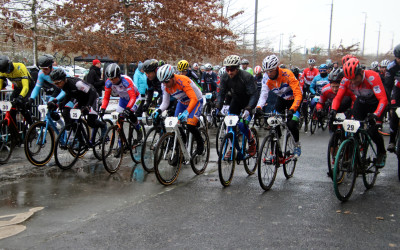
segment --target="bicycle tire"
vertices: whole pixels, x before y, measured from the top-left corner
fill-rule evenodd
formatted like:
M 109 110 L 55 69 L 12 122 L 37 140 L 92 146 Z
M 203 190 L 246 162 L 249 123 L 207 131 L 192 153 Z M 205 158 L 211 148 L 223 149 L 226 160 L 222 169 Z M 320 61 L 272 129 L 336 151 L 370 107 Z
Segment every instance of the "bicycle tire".
M 50 125 L 46 131 L 46 122 L 42 121 L 41 122 L 37 122 L 30 126 L 26 135 L 25 139 L 24 148 L 25 154 L 29 162 L 36 166 L 42 166 L 48 163 L 51 159 L 54 153 L 55 143 L 55 137 L 53 129 Z M 45 150 L 46 145 L 51 147 L 47 150 Z M 43 138 L 45 143 L 42 146 Z M 44 138 L 44 134 L 46 134 L 46 138 Z M 44 154 L 39 154 L 44 151 Z
M 294 156 L 294 152 L 295 142 L 293 137 L 292 134 L 288 131 L 286 140 L 285 144 L 286 152 L 283 152 L 284 159 L 283 168 L 286 179 L 293 177 L 297 162 L 297 158 Z
M 347 201 L 350 197 L 353 191 L 355 184 L 357 175 L 356 162 L 355 154 L 357 153 L 355 144 L 354 139 L 351 138 L 346 140 L 341 144 L 337 153 L 336 158 L 335 164 L 333 172 L 333 184 L 335 193 L 337 197 L 340 201 Z M 337 178 L 342 177 L 343 178 Z M 340 182 L 337 181 L 340 180 Z
M 216 148 L 217 154 L 219 157 L 219 153 L 220 145 L 222 142 L 224 138 L 226 130 L 226 125 L 224 121 L 224 119 L 222 119 L 217 129 L 216 138 Z
M 143 146 L 143 138 L 147 137 L 146 136 L 146 134 L 145 127 L 141 121 L 139 123 L 141 127 L 142 131 L 142 139 L 139 141 L 137 140 L 138 136 L 137 132 L 133 127 L 131 128 L 131 124 L 130 127 L 131 130 L 132 128 L 131 138 L 128 138 L 129 148 L 130 155 L 132 160 L 137 164 L 141 163 L 141 153 Z
M 174 148 L 174 142 L 175 132 L 170 132 L 164 134 L 160 139 L 156 147 L 155 152 L 155 161 L 154 168 L 157 179 L 161 184 L 166 185 L 170 185 L 174 183 L 178 177 L 180 172 L 183 160 L 183 154 L 179 140 L 176 140 L 175 149 Z M 171 159 L 172 155 L 175 157 Z
M 318 119 L 316 113 L 316 108 L 314 108 L 314 111 L 313 109 L 312 114 L 310 118 L 310 130 L 311 134 L 314 134 L 316 130 L 318 123 Z
M 92 141 L 94 141 L 93 149 L 93 153 L 96 158 L 100 161 L 102 160 L 102 146 L 103 138 L 101 138 L 101 129 L 99 128 L 98 127 L 97 132 L 95 135 L 95 138 L 92 138 Z M 107 128 L 113 126 L 113 125 L 112 121 L 108 119 L 104 119 L 104 121 L 106 124 Z
M 4 164 L 7 163 L 10 158 L 11 155 L 16 144 L 15 140 L 16 140 L 12 134 L 11 130 L 8 126 L 8 124 L 6 120 L 2 120 L 0 123 L 0 164 Z
M 364 186 L 367 188 L 365 189 L 371 189 L 374 185 L 376 181 L 378 173 L 379 173 L 374 161 L 374 157 L 376 160 L 376 156 L 375 152 L 377 152 L 376 148 L 369 142 L 366 135 L 362 134 L 362 142 L 366 142 L 367 146 L 363 148 L 361 159 L 363 167 L 364 170 L 362 174 Z
M 333 174 L 334 160 L 338 149 L 342 141 L 342 135 L 340 131 L 338 130 L 336 130 L 332 135 L 330 138 L 328 145 L 327 156 L 328 174 L 331 179 L 333 179 Z M 332 150 L 333 148 L 333 152 Z
M 141 162 L 144 169 L 148 172 L 154 172 L 154 156 L 155 148 L 158 142 L 161 137 L 161 129 L 156 127 L 152 127 L 148 132 L 143 143 L 141 154 Z
M 65 170 L 72 168 L 72 167 L 76 162 L 78 160 L 79 156 L 78 154 L 74 154 L 71 152 L 73 152 L 72 148 L 77 145 L 76 144 L 77 142 L 76 138 L 76 134 L 73 135 L 73 138 L 69 138 L 71 137 L 71 132 L 72 126 L 70 125 L 66 125 L 61 131 L 57 137 L 55 144 L 54 152 L 55 160 L 56 163 L 59 168 Z M 68 161 L 64 162 L 63 158 L 68 158 L 66 157 L 71 156 Z M 70 131 L 69 133 L 67 132 Z
M 113 125 L 108 128 L 102 142 L 102 158 L 103 164 L 107 172 L 112 174 L 118 171 L 121 165 L 123 157 L 124 151 L 124 144 L 121 138 L 118 125 Z
M 203 174 L 205 171 L 207 167 L 209 161 L 210 151 L 210 144 L 208 135 L 205 129 L 203 128 L 199 128 L 199 130 L 202 136 L 204 144 L 204 148 L 203 153 L 202 155 L 196 155 L 195 157 L 191 157 L 190 162 L 193 172 L 197 175 Z M 193 156 L 194 153 L 197 147 L 194 146 L 195 142 L 195 140 L 193 140 L 193 142 L 191 146 L 191 155 Z
M 272 186 L 275 180 L 277 174 L 277 170 L 279 166 L 279 154 L 278 145 L 277 141 L 274 141 L 274 135 L 269 135 L 265 137 L 260 147 L 260 152 L 258 156 L 258 178 L 260 186 L 263 190 L 268 191 Z
M 256 172 L 258 164 L 258 155 L 259 143 L 258 134 L 255 128 L 253 126 L 250 130 L 253 135 L 255 140 L 256 140 L 256 153 L 255 155 L 250 157 L 243 161 L 244 167 L 245 170 L 248 175 L 252 175 Z
M 220 146 L 220 154 L 218 158 L 218 167 L 219 179 L 221 183 L 224 187 L 226 187 L 230 185 L 232 181 L 235 168 L 236 156 L 236 151 L 234 146 L 232 142 L 233 137 L 233 133 L 229 133 L 225 135 L 223 140 Z M 231 157 L 224 159 L 225 158 L 225 154 L 230 151 L 231 153 Z M 223 166 L 223 163 L 227 163 L 226 166 Z M 227 176 L 225 176 L 225 171 L 227 174 Z M 224 170 L 229 169 L 226 171 Z

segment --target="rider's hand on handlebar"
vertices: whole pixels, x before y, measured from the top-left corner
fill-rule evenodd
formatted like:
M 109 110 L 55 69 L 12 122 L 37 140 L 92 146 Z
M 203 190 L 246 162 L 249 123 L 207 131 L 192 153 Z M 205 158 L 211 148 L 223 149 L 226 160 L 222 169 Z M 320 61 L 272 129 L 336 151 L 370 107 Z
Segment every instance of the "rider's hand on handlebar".
M 86 106 L 83 106 L 81 109 L 82 114 L 84 115 L 88 115 L 90 111 L 90 107 Z
M 189 116 L 189 112 L 186 110 L 178 116 L 178 120 L 182 121 L 186 121 L 188 116 Z
M 99 116 L 102 117 L 103 117 L 105 113 L 105 109 L 101 108 L 99 112 Z
M 377 117 L 375 113 L 369 113 L 367 116 L 368 122 L 371 124 L 369 125 L 374 125 L 376 123 Z
M 289 109 L 287 113 L 287 119 L 288 121 L 292 120 L 293 116 L 295 112 L 291 109 Z
M 47 103 L 47 106 L 50 111 L 53 111 L 57 109 L 58 107 L 57 103 L 56 103 L 52 101 L 51 101 Z

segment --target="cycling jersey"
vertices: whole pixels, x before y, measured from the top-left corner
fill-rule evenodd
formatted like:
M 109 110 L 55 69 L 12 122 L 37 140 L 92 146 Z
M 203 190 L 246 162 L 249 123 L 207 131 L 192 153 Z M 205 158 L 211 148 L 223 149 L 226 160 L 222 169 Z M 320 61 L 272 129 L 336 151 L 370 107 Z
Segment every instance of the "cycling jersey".
M 211 71 L 210 73 L 208 72 L 203 73 L 201 81 L 202 87 L 203 85 L 203 90 L 207 92 L 213 92 L 217 90 L 217 84 L 218 78 L 216 73 Z
M 321 95 L 321 91 L 322 89 L 325 85 L 329 84 L 328 75 L 326 77 L 322 77 L 320 74 L 315 77 L 314 78 L 310 86 L 310 92 L 315 95 Z
M 363 82 L 358 86 L 354 86 L 347 78 L 343 78 L 340 84 L 339 90 L 336 97 L 333 99 L 332 109 L 338 110 L 343 97 L 349 88 L 355 95 L 359 102 L 372 105 L 376 105 L 377 102 L 379 102 L 376 109 L 374 113 L 378 117 L 380 117 L 388 103 L 386 95 L 385 90 L 381 81 L 378 73 L 372 70 L 365 70 L 363 76 Z
M 108 78 L 105 84 L 105 92 L 101 108 L 106 109 L 109 103 L 109 100 L 111 95 L 120 97 L 120 104 L 123 103 L 127 103 L 125 107 L 131 109 L 135 103 L 137 98 L 140 94 L 138 90 L 134 84 L 131 78 L 125 75 L 121 75 L 119 84 L 112 84 L 112 83 Z
M 62 107 L 68 102 L 73 99 L 75 99 L 79 107 L 87 106 L 91 106 L 92 108 L 96 108 L 96 100 L 98 99 L 98 95 L 96 90 L 95 90 L 93 86 L 85 82 L 79 78 L 73 77 L 67 77 L 67 79 L 62 89 L 66 94 L 64 99 L 62 101 L 61 107 Z
M 332 102 L 335 97 L 336 97 L 337 93 L 334 93 L 331 88 L 330 84 L 327 84 L 327 85 L 323 87 L 321 93 L 319 101 L 316 106 L 317 110 L 321 110 L 326 102 Z M 344 94 L 345 97 L 350 97 L 353 103 L 356 99 L 356 97 L 353 92 L 349 89 L 347 89 Z
M 254 79 L 257 86 L 257 90 L 258 94 L 260 94 L 262 87 L 262 82 L 263 76 L 260 74 L 259 76 L 255 75 L 257 76 L 254 76 Z
M 253 69 L 250 67 L 248 67 L 244 70 L 247 72 L 251 74 L 252 75 L 254 75 Z
M 393 86 L 395 85 L 395 81 L 396 79 L 400 80 L 400 65 L 398 64 L 397 64 L 396 60 L 393 60 L 393 61 L 389 63 L 386 70 L 385 77 L 384 85 L 388 90 L 389 91 L 388 95 L 391 96 Z
M 258 107 L 263 107 L 268 97 L 269 90 L 273 92 L 278 96 L 286 100 L 294 100 L 294 101 L 290 108 L 294 111 L 296 111 L 300 105 L 302 100 L 302 93 L 300 87 L 299 81 L 295 77 L 293 73 L 288 69 L 283 69 L 279 68 L 278 77 L 274 80 L 269 79 L 268 75 L 265 72 L 262 82 L 262 87 L 260 97 L 257 104 Z
M 65 92 L 54 85 L 49 75 L 44 74 L 42 70 L 39 71 L 37 82 L 33 90 L 32 91 L 30 98 L 34 99 L 39 95 L 40 89 L 42 89 L 43 88 L 45 92 L 50 94 L 54 92 L 55 92 L 55 97 L 58 101 L 62 100 L 65 96 Z M 57 69 L 59 67 L 53 67 L 53 70 Z M 68 76 L 69 78 L 69 74 L 65 74 Z M 50 100 L 53 98 L 49 99 Z
M 18 94 L 24 97 L 28 94 L 28 93 L 31 86 L 29 85 L 33 85 L 33 81 L 25 65 L 21 63 L 13 63 L 14 69 L 11 73 L 7 74 L 8 73 L 0 73 L 0 89 L 2 89 L 4 84 L 7 80 L 7 79 L 11 81 L 14 85 L 15 88 L 21 89 L 20 93 Z
M 317 68 L 313 68 L 311 71 L 310 68 L 306 68 L 303 72 L 302 77 L 303 75 L 304 81 L 304 83 L 308 85 L 310 85 L 315 76 L 317 76 L 319 74 L 319 70 Z
M 190 114 L 194 110 L 198 102 L 198 101 L 202 100 L 202 94 L 200 90 L 197 86 L 191 79 L 186 76 L 174 74 L 175 85 L 171 88 L 168 88 L 164 85 L 162 85 L 163 97 L 162 103 L 159 108 L 163 111 L 167 109 L 170 103 L 170 96 L 174 97 L 177 100 L 184 105 L 187 105 L 187 110 Z

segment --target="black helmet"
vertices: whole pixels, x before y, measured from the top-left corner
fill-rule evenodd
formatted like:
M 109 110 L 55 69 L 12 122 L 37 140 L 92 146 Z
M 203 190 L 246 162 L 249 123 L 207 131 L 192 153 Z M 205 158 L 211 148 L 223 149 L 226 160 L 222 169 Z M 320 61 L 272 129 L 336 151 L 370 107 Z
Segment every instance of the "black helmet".
M 113 63 L 111 64 L 107 67 L 107 68 L 105 73 L 107 78 L 112 78 L 119 77 L 121 76 L 121 72 L 120 68 L 117 63 Z
M 159 60 L 159 67 L 163 66 L 165 63 L 163 60 Z
M 9 58 L 8 56 L 3 55 L 1 56 L 0 57 L 0 72 L 10 74 L 14 69 L 12 62 Z
M 292 71 L 296 78 L 298 78 L 300 71 L 301 70 L 297 67 L 294 67 L 292 70 Z
M 54 70 L 50 73 L 50 77 L 53 82 L 55 81 L 64 80 L 66 79 L 66 74 L 63 69 L 59 68 L 58 68 Z
M 396 46 L 395 47 L 393 52 L 396 58 L 400 58 L 400 44 L 399 44 Z
M 151 72 L 155 71 L 158 68 L 159 64 L 157 60 L 153 59 L 148 59 L 150 60 L 146 60 L 143 64 L 143 68 L 144 72 L 148 73 Z
M 38 59 L 38 66 L 41 67 L 47 68 L 47 67 L 51 68 L 54 62 L 54 57 L 52 55 L 48 54 L 45 54 L 41 56 Z
M 331 82 L 335 82 L 337 83 L 341 81 L 344 76 L 343 70 L 339 68 L 338 68 L 336 69 L 335 69 L 329 74 L 328 79 Z

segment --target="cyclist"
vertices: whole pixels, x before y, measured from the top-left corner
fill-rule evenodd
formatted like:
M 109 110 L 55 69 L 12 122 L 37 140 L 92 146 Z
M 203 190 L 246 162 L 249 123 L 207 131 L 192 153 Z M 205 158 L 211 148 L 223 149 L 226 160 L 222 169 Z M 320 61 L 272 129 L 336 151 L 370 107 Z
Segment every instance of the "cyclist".
M 354 103 L 353 110 L 353 115 L 356 120 L 363 120 L 367 117 L 370 122 L 370 126 L 368 132 L 375 143 L 377 147 L 377 152 L 378 154 L 376 164 L 377 167 L 384 167 L 385 163 L 386 155 L 383 138 L 378 132 L 378 128 L 375 123 L 376 121 L 381 119 L 384 112 L 385 108 L 388 103 L 385 90 L 377 72 L 370 70 L 363 70 L 357 58 L 350 58 L 343 66 L 344 75 L 345 77 L 341 83 L 337 94 L 333 101 L 331 113 L 331 117 L 335 117 L 336 113 L 340 106 L 343 96 L 349 88 L 357 97 Z
M 87 115 L 87 122 L 90 127 L 94 128 L 91 140 L 93 140 L 93 136 L 99 127 L 101 129 L 103 137 L 107 128 L 106 123 L 101 121 L 97 119 L 97 112 L 96 112 L 98 100 L 98 95 L 96 89 L 91 85 L 78 78 L 74 77 L 68 77 L 62 68 L 58 68 L 53 70 L 50 74 L 51 79 L 56 86 L 64 91 L 66 95 L 60 103 L 60 108 L 62 109 L 62 113 L 66 126 L 71 124 L 72 120 L 70 117 L 70 108 L 64 108 L 67 103 L 73 99 L 75 100 L 75 107 L 80 108 L 83 115 Z M 90 142 L 94 143 L 93 141 Z
M 229 109 L 229 114 L 240 115 L 243 109 L 242 117 L 245 122 L 239 122 L 238 127 L 246 137 L 249 143 L 248 154 L 253 157 L 256 153 L 256 141 L 247 125 L 251 119 L 251 111 L 255 106 L 257 99 L 257 91 L 253 76 L 249 73 L 243 70 L 239 69 L 240 63 L 240 57 L 236 55 L 230 55 L 224 59 L 223 66 L 225 65 L 226 73 L 221 76 L 220 91 L 217 98 L 217 102 L 216 106 L 218 110 L 220 110 L 229 91 L 231 93 L 231 97 Z M 227 155 L 228 158 L 229 153 Z
M 315 77 L 314 78 L 310 86 L 310 89 L 309 89 L 312 95 L 316 95 L 320 97 L 322 88 L 326 85 L 329 84 L 328 75 L 327 71 L 328 67 L 326 64 L 321 64 L 319 68 L 319 70 L 320 74 Z M 311 106 L 310 104 L 311 110 L 313 110 L 316 104 L 314 97 L 311 101 Z
M 371 70 L 376 71 L 374 72 L 379 72 L 378 65 L 379 67 L 379 65 L 378 61 L 373 61 L 371 64 Z
M 254 79 L 257 86 L 257 88 L 258 96 L 259 96 L 261 92 L 262 82 L 263 77 L 262 74 L 262 70 L 261 66 L 256 66 L 254 69 Z
M 384 83 L 386 71 L 387 67 L 390 62 L 390 61 L 385 59 L 381 61 L 379 65 L 379 74 L 382 81 Z
M 395 152 L 395 144 L 396 136 L 398 131 L 399 117 L 394 112 L 397 107 L 399 107 L 400 101 L 400 43 L 394 49 L 394 53 L 395 59 L 389 63 L 386 70 L 385 81 L 384 85 L 388 89 L 391 94 L 390 111 L 390 136 L 388 148 L 388 152 Z
M 216 73 L 214 72 L 213 71 L 212 65 L 210 63 L 206 63 L 208 64 L 205 64 L 205 71 L 202 75 L 201 82 L 202 87 L 203 85 L 202 91 L 205 92 L 215 92 L 217 89 L 217 83 L 218 79 Z
M 295 140 L 295 146 L 294 153 L 298 158 L 301 154 L 301 147 L 299 139 L 299 135 L 298 122 L 296 118 L 293 119 L 294 114 L 298 109 L 302 100 L 302 95 L 299 82 L 294 75 L 289 69 L 282 69 L 278 67 L 279 63 L 279 58 L 275 55 L 270 55 L 265 58 L 262 63 L 263 69 L 266 73 L 264 75 L 261 94 L 257 104 L 257 110 L 261 110 L 267 99 L 270 91 L 274 93 L 278 96 L 275 106 L 275 110 L 280 113 L 284 113 L 285 109 L 289 109 L 287 115 L 287 125 Z
M 307 93 L 310 93 L 309 89 L 312 82 L 315 76 L 317 76 L 319 73 L 318 69 L 315 68 L 315 60 L 310 58 L 307 62 L 309 66 L 308 68 L 304 69 L 302 76 L 303 80 L 303 100 L 304 105 L 301 106 L 302 112 L 304 116 L 304 120 L 305 124 L 304 131 L 307 132 L 308 128 L 307 123 L 308 125 L 308 107 L 307 102 L 308 104 L 309 100 L 307 97 Z
M 157 91 L 159 95 L 155 101 L 157 103 L 158 103 L 157 99 L 161 97 L 162 99 L 162 93 L 161 84 L 157 77 L 156 76 L 156 72 L 159 66 L 158 60 L 154 59 L 147 59 L 143 64 L 143 69 L 147 77 L 147 83 L 148 87 L 147 92 L 147 97 L 144 105 L 143 106 L 143 112 L 146 112 L 148 109 L 153 100 L 154 92 L 155 91 Z
M 107 79 L 105 85 L 105 91 L 103 100 L 100 111 L 100 115 L 103 116 L 108 105 L 111 94 L 120 96 L 119 105 L 115 111 L 123 114 L 121 116 L 129 119 L 135 125 L 135 129 L 137 132 L 137 140 L 140 141 L 143 137 L 143 132 L 136 115 L 135 114 L 141 101 L 139 97 L 140 95 L 139 91 L 133 83 L 132 79 L 126 75 L 122 75 L 120 68 L 117 63 L 111 63 L 106 69 L 106 75 Z
M 192 69 L 195 74 L 197 75 L 199 79 L 201 79 L 202 71 L 201 73 L 200 68 L 198 64 L 199 63 L 193 63 Z
M 242 70 L 246 71 L 252 75 L 254 75 L 253 69 L 250 67 L 249 66 L 249 61 L 246 59 L 242 59 L 241 63 L 242 69 Z
M 25 103 L 28 101 L 27 98 L 32 90 L 34 83 L 25 65 L 21 63 L 14 63 L 10 60 L 8 56 L 0 55 L 0 89 L 3 89 L 7 84 L 7 79 L 13 83 L 14 89 L 12 93 L 10 98 L 13 103 L 10 112 L 11 117 L 16 123 L 16 114 L 17 112 L 15 108 L 16 106 L 20 108 L 21 113 L 29 125 L 33 124 L 30 111 L 26 107 Z
M 202 92 L 202 89 L 200 85 L 200 80 L 196 73 L 193 71 L 189 69 L 189 65 L 188 61 L 184 60 L 182 60 L 178 62 L 177 68 L 179 72 L 180 75 L 184 75 L 190 78 L 200 89 Z
M 163 101 L 158 110 L 153 115 L 154 119 L 157 120 L 163 111 L 167 109 L 170 103 L 170 95 L 179 101 L 178 102 L 175 112 L 175 116 L 181 121 L 187 121 L 187 128 L 193 135 L 197 145 L 195 154 L 200 155 L 204 152 L 204 143 L 200 132 L 197 127 L 198 120 L 201 114 L 203 103 L 202 93 L 195 83 L 189 78 L 187 76 L 174 74 L 174 70 L 172 66 L 168 64 L 165 64 L 157 70 L 157 77 L 163 84 L 162 88 L 163 90 Z

